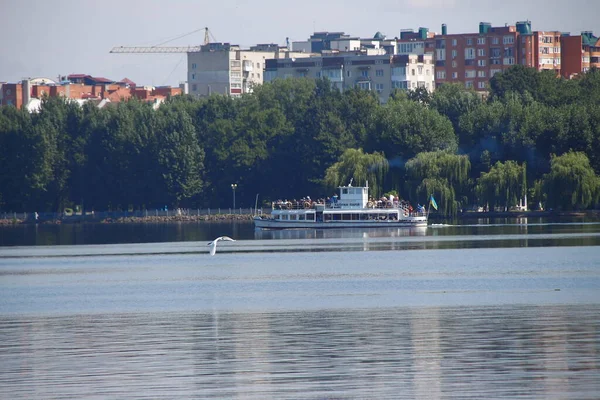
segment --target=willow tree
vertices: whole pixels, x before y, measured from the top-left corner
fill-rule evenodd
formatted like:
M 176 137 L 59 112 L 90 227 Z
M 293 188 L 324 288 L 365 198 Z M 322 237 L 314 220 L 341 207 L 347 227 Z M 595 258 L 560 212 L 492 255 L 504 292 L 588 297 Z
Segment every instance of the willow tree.
M 339 160 L 327 169 L 324 182 L 330 188 L 348 184 L 352 178 L 355 185 L 364 185 L 368 182 L 370 189 L 370 193 L 374 196 L 379 196 L 382 190 L 382 186 L 385 176 L 389 169 L 389 165 L 383 153 L 364 153 L 362 149 L 347 149 L 339 158 Z
M 547 207 L 552 207 L 566 210 L 577 209 L 585 209 L 599 201 L 600 193 L 600 179 L 595 173 L 590 164 L 588 157 L 583 152 L 573 152 L 571 151 L 560 156 L 552 156 L 551 161 L 551 171 L 543 177 L 544 187 L 547 197 Z
M 440 211 L 445 214 L 455 214 L 459 205 L 468 203 L 468 194 L 470 187 L 469 173 L 470 169 L 470 162 L 468 156 L 452 154 L 444 151 L 420 153 L 406 163 L 405 167 L 407 175 L 406 187 L 409 194 L 409 199 L 413 201 L 426 200 L 432 195 L 436 198 Z
M 507 210 L 513 205 L 517 204 L 520 198 L 524 197 L 527 191 L 526 174 L 526 163 L 520 165 L 514 161 L 509 160 L 504 163 L 498 161 L 487 173 L 483 172 L 477 182 L 476 191 L 479 201 L 487 204 L 491 207 L 495 207 L 499 206 Z

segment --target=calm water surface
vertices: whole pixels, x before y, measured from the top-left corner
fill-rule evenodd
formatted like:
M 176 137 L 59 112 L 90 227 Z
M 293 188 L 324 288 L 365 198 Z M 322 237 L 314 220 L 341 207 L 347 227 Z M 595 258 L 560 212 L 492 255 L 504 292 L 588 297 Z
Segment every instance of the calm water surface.
M 159 399 L 185 398 L 298 399 L 465 398 L 600 399 L 600 224 L 593 221 L 552 222 L 502 220 L 452 226 L 440 225 L 421 230 L 311 231 L 255 232 L 250 224 L 206 224 L 57 226 L 0 227 L 0 399 L 108 398 Z M 207 241 L 226 233 L 239 241 L 220 243 L 215 257 L 208 256 Z

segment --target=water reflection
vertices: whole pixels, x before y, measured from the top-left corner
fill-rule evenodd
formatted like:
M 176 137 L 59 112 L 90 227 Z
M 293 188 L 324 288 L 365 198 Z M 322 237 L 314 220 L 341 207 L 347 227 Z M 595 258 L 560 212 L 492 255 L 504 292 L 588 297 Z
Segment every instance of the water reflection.
M 592 398 L 600 392 L 598 338 L 600 315 L 598 306 L 504 306 L 500 307 L 443 307 L 327 310 L 254 313 L 191 313 L 113 314 L 35 318 L 0 318 L 2 337 L 0 357 L 0 382 L 4 395 L 11 399 L 86 398 L 248 398 L 253 399 L 278 398 L 409 398 L 413 399 L 464 398 Z
M 387 238 L 402 237 L 425 236 L 427 233 L 427 227 L 413 227 L 409 228 L 361 228 L 339 229 L 301 229 L 279 230 L 274 230 L 256 229 L 254 235 L 255 239 L 261 240 L 272 239 L 321 239 L 344 238 Z

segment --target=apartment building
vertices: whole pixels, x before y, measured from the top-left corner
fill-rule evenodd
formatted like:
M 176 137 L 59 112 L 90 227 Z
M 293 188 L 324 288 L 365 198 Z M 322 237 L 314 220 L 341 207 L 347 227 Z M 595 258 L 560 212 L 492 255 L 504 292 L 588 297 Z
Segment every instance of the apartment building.
M 394 89 L 415 89 L 419 87 L 423 87 L 430 91 L 435 90 L 433 59 L 431 54 L 418 55 L 414 54 L 404 55 L 369 55 L 349 52 L 302 59 L 289 58 L 266 60 L 265 81 L 269 82 L 275 79 L 296 78 L 308 78 L 317 79 L 327 77 L 338 90 L 344 90 L 355 87 L 376 92 L 381 102 L 386 102 Z
M 561 38 L 562 64 L 562 76 L 566 78 L 571 78 L 582 72 L 587 72 L 591 67 L 600 68 L 600 38 L 596 37 L 591 31 L 584 31 L 580 35 L 572 36 L 568 33 L 564 33 Z
M 436 74 L 436 85 L 451 82 L 457 82 L 464 83 L 465 87 L 481 91 L 487 90 L 489 83 L 489 79 L 497 73 L 502 72 L 518 62 L 518 34 L 516 26 L 493 27 L 487 22 L 480 22 L 478 33 L 448 34 L 444 26 L 442 34 L 434 36 L 434 54 Z
M 300 58 L 309 57 L 311 53 L 289 52 L 287 48 L 274 44 L 260 44 L 243 51 L 239 46 L 226 43 L 210 43 L 200 47 L 200 51 L 188 53 L 188 84 L 189 94 L 197 97 L 208 96 L 214 93 L 226 94 L 235 97 L 251 92 L 253 86 L 262 84 L 264 80 L 263 73 L 266 60 L 289 57 Z
M 554 72 L 557 76 L 561 76 L 561 63 L 562 59 L 561 42 L 562 33 L 559 31 L 531 31 L 531 21 L 522 21 L 516 23 L 516 28 L 519 35 L 519 64 L 536 69 L 539 71 L 545 70 Z
M 434 53 L 434 43 L 435 33 L 429 32 L 429 28 L 421 27 L 416 32 L 411 29 L 401 29 L 399 39 L 396 39 L 396 54 L 404 55 L 409 54 L 415 54 L 419 55 L 429 53 Z M 445 23 L 442 27 L 442 34 L 446 35 L 446 26 Z

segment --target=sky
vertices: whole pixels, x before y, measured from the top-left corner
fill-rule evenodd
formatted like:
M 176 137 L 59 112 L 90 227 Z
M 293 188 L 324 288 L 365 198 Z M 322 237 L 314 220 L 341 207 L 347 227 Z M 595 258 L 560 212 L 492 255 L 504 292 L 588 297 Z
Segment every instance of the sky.
M 478 31 L 479 22 L 490 22 L 494 26 L 514 25 L 516 21 L 531 20 L 533 30 L 556 30 L 578 35 L 582 31 L 591 31 L 600 36 L 600 0 L 473 0 L 253 0 L 227 0 L 215 1 L 193 0 L 0 0 L 0 82 L 17 82 L 24 78 L 45 77 L 55 79 L 59 75 L 78 73 L 118 80 L 128 77 L 139 85 L 176 86 L 186 80 L 186 54 L 110 54 L 110 48 L 117 46 L 153 46 L 198 30 L 180 39 L 168 42 L 165 46 L 200 45 L 204 39 L 204 27 L 208 27 L 215 40 L 247 47 L 259 43 L 275 43 L 284 45 L 287 37 L 292 41 L 306 41 L 314 31 L 342 31 L 353 36 L 372 37 L 378 30 L 388 37 L 398 37 L 401 29 L 415 29 L 426 26 L 431 31 L 440 32 L 442 23 L 447 23 L 449 33 L 469 33 Z

